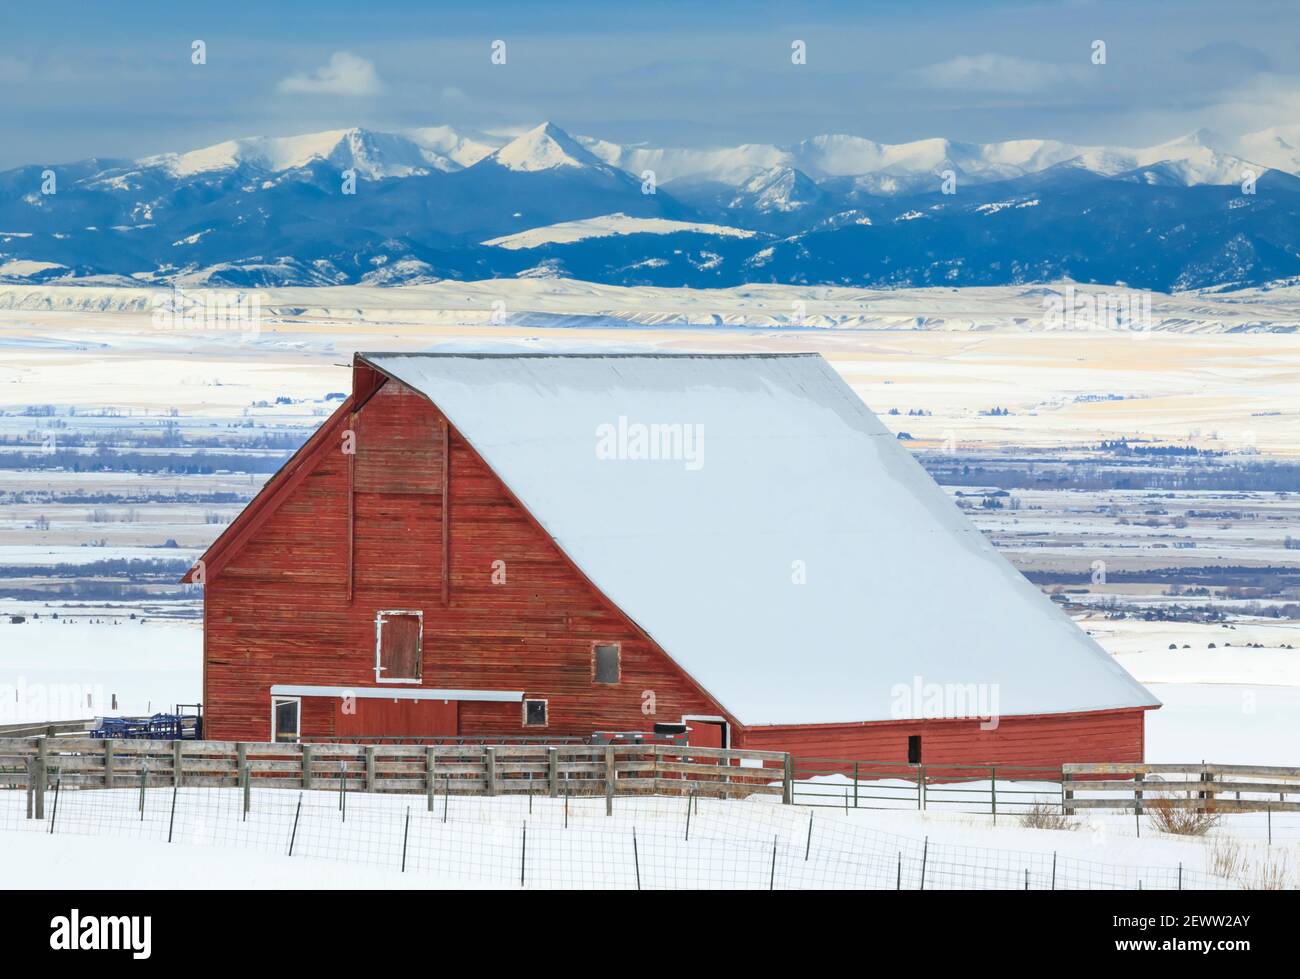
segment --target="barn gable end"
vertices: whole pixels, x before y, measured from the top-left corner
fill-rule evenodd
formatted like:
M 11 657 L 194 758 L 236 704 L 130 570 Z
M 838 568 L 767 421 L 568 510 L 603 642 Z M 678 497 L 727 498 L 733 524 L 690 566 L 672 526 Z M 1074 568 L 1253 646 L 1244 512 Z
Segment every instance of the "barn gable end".
M 656 719 L 678 720 L 684 714 L 720 714 L 723 710 L 580 574 L 427 398 L 398 382 L 367 378 L 359 367 L 359 381 L 375 390 L 355 414 L 345 404 L 291 475 L 282 470 L 246 514 L 210 549 L 205 594 L 204 701 L 212 738 L 249 740 L 269 738 L 271 688 L 325 687 L 368 691 L 376 688 L 376 618 L 382 611 L 418 613 L 423 622 L 421 680 L 403 689 L 470 692 L 453 710 L 455 729 L 424 732 L 466 736 L 539 734 L 524 727 L 520 699 L 502 701 L 473 696 L 475 691 L 508 691 L 548 700 L 548 736 L 583 736 L 600 727 L 640 730 Z M 302 734 L 316 736 L 394 733 L 356 730 L 356 716 L 340 712 L 337 698 L 307 696 L 302 701 Z M 622 672 L 618 684 L 593 683 L 593 645 L 619 643 Z M 381 725 L 414 707 L 380 696 L 367 696 L 358 713 Z M 350 432 L 356 452 L 343 451 Z

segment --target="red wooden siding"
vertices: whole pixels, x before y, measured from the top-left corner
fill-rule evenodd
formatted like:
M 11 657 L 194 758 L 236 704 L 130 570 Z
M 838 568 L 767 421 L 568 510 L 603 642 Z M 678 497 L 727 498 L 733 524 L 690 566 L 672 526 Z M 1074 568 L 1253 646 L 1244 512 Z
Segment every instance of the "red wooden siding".
M 334 714 L 334 734 L 341 736 L 365 736 L 381 732 L 392 737 L 411 736 L 454 736 L 459 733 L 458 718 L 458 702 L 436 700 L 394 700 L 374 698 L 358 698 L 350 704 L 353 712 L 348 713 L 342 700 L 328 699 Z
M 1113 761 L 1140 762 L 1144 756 L 1144 709 L 1136 709 L 1025 717 L 1003 717 L 995 730 L 983 731 L 979 720 L 933 720 L 874 722 L 862 724 L 750 727 L 739 734 L 740 747 L 790 751 L 796 758 L 851 759 L 907 763 L 908 736 L 922 736 L 922 762 L 928 767 L 945 764 L 986 763 L 1015 766 L 1046 765 L 1056 767 L 1065 762 Z
M 337 429 L 284 502 L 263 518 L 255 534 L 207 581 L 204 688 L 208 732 L 218 739 L 264 739 L 270 735 L 270 685 L 290 684 L 373 687 L 377 612 L 423 611 L 422 678 L 415 688 L 517 690 L 549 700 L 548 727 L 524 729 L 520 703 L 459 703 L 459 732 L 464 735 L 588 735 L 597 728 L 645 730 L 657 719 L 677 721 L 683 713 L 721 714 L 721 709 L 589 584 L 456 433 L 450 435 L 448 605 L 443 605 L 443 419 L 428 401 L 390 380 L 351 419 L 345 414 L 325 423 Z M 303 698 L 302 730 L 306 737 L 338 734 L 338 708 L 322 698 Z M 621 680 L 616 685 L 592 682 L 593 642 L 621 643 Z M 356 435 L 356 457 L 345 455 L 342 436 L 350 422 Z M 652 692 L 657 712 L 642 714 L 643 693 Z M 492 583 L 496 561 L 504 562 L 505 584 Z

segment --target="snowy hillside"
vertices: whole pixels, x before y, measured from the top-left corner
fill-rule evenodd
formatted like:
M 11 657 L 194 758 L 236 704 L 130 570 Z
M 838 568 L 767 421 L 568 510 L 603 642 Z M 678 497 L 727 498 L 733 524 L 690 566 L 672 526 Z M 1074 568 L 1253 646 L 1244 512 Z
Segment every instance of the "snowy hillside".
M 247 291 L 259 298 L 264 328 L 279 322 L 335 322 L 434 325 L 471 325 L 500 321 L 517 325 L 698 326 L 709 328 L 924 331 L 946 333 L 1004 331 L 1136 332 L 1129 325 L 1094 314 L 1099 302 L 1142 302 L 1143 296 L 1133 291 L 1059 283 L 1034 287 L 877 290 L 812 286 L 757 285 L 734 289 L 712 290 L 608 286 L 557 277 L 422 284 L 390 288 L 350 286 L 318 288 L 282 287 Z M 1200 334 L 1239 332 L 1300 333 L 1300 287 L 1286 289 L 1150 295 L 1150 332 Z M 156 301 L 172 301 L 173 291 L 158 287 L 0 285 L 0 310 L 149 315 Z M 635 231 L 642 235 L 662 225 L 621 215 L 526 233 L 560 236 L 605 235 L 597 243 Z M 1047 314 L 1070 299 L 1079 313 L 1073 321 L 1054 324 Z M 506 249 L 527 247 L 508 238 L 488 243 Z M 734 238 L 737 229 L 723 229 Z
M 685 232 L 746 238 L 755 235 L 752 231 L 705 223 L 676 221 L 654 218 L 639 218 L 617 213 L 594 218 L 555 224 L 484 241 L 484 245 L 513 249 L 533 248 L 545 244 L 568 242 L 618 235 L 643 234 L 669 234 Z

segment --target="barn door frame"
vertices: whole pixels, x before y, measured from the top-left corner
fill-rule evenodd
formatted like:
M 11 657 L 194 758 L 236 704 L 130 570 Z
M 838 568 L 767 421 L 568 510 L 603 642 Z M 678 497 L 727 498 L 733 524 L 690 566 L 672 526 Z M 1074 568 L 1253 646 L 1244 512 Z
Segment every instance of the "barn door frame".
M 681 718 L 681 723 L 687 724 L 691 721 L 698 721 L 721 724 L 724 743 L 723 748 L 729 748 L 732 742 L 730 725 L 726 718 L 720 715 L 684 714 Z
M 423 681 L 423 610 L 388 609 L 377 611 L 375 617 L 375 651 L 374 672 L 377 683 L 390 684 L 406 684 L 421 685 Z M 417 671 L 419 675 L 413 678 L 385 678 L 382 662 L 383 650 L 383 626 L 386 617 L 395 617 L 398 616 L 413 616 L 417 618 Z
M 272 695 L 270 713 L 271 718 L 270 739 L 271 743 L 300 743 L 302 739 L 302 696 Z M 281 742 L 277 733 L 278 721 L 278 708 L 283 705 L 292 702 L 295 706 L 296 729 L 292 741 Z

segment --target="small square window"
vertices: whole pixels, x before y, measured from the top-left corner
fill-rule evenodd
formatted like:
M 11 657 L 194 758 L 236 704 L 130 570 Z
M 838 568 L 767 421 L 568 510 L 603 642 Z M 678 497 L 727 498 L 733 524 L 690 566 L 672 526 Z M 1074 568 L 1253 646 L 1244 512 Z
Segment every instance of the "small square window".
M 593 666 L 594 682 L 606 684 L 615 684 L 619 682 L 621 677 L 621 654 L 620 645 L 616 643 L 597 643 L 594 647 L 594 662 Z
M 279 743 L 293 743 L 298 741 L 300 737 L 300 706 L 301 702 L 299 698 L 273 698 L 272 708 L 273 732 L 273 741 Z
M 546 727 L 548 723 L 548 702 L 543 699 L 524 700 L 524 726 L 531 727 Z

